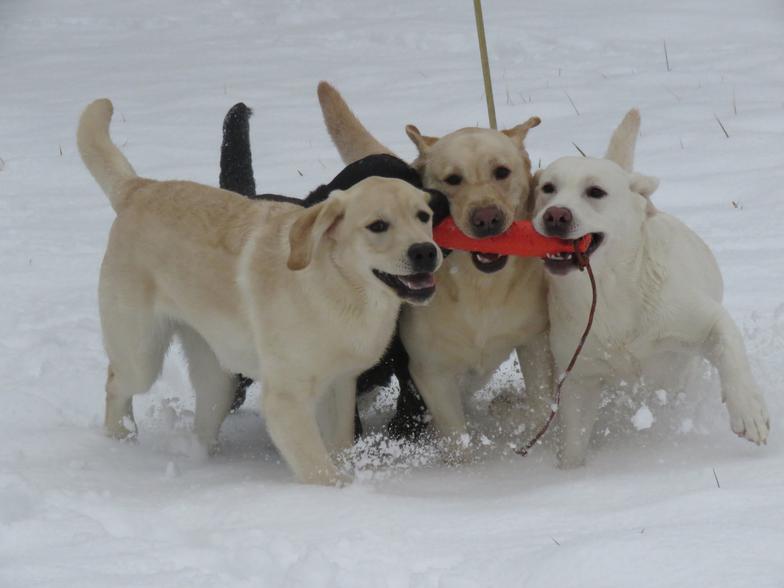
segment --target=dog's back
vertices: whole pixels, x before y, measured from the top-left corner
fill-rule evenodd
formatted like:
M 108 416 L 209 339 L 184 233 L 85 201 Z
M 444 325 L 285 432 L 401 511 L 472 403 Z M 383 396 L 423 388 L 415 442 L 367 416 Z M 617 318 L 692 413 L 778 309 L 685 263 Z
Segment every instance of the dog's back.
M 106 302 L 138 290 L 137 303 L 145 306 L 143 313 L 195 325 L 236 315 L 242 303 L 236 278 L 241 253 L 251 237 L 269 244 L 268 267 L 285 270 L 288 245 L 286 228 L 295 220 L 291 212 L 299 210 L 287 204 L 272 203 L 262 207 L 232 192 L 187 181 L 157 181 L 138 177 L 131 166 L 109 137 L 108 130 L 112 112 L 109 100 L 98 100 L 89 105 L 81 117 L 78 134 L 78 145 L 84 162 L 105 192 L 118 215 L 112 228 L 102 269 L 100 289 L 102 301 Z

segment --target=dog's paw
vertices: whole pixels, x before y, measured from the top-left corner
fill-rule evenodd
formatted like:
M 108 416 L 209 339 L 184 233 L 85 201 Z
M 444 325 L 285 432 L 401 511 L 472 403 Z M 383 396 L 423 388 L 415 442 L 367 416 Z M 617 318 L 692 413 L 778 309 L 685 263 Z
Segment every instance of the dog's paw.
M 564 470 L 570 470 L 580 468 L 586 465 L 586 456 L 585 452 L 579 452 L 575 450 L 568 451 L 570 450 L 560 449 L 557 454 L 557 464 L 559 469 Z
M 758 445 L 766 444 L 770 426 L 769 416 L 763 397 L 758 393 L 754 392 L 744 397 L 739 401 L 727 400 L 727 406 L 730 417 L 731 428 L 738 436 L 746 439 Z
M 440 445 L 443 459 L 448 465 L 460 465 L 472 462 L 477 458 L 477 450 L 476 446 L 472 441 L 471 436 L 467 433 L 459 435 L 453 435 L 442 440 Z
M 325 468 L 305 473 L 298 478 L 301 483 L 314 485 L 344 487 L 352 482 L 352 477 L 346 473 L 341 472 L 334 467 Z
M 552 407 L 542 403 L 533 406 L 526 401 L 522 401 L 515 396 L 502 395 L 495 399 L 491 404 L 489 408 L 490 415 L 496 420 L 498 432 L 502 438 L 516 444 L 521 445 L 533 438 L 547 425 Z
M 213 457 L 219 455 L 221 452 L 221 446 L 217 440 L 215 440 L 205 444 L 202 443 L 206 452 L 209 457 Z
M 580 468 L 585 466 L 587 461 L 587 449 L 583 444 L 579 442 L 571 444 L 565 442 L 564 438 L 560 438 L 557 451 L 556 450 L 558 468 L 562 470 L 570 470 Z
M 583 467 L 585 466 L 586 462 L 585 458 L 579 459 L 566 459 L 562 458 L 558 460 L 558 468 L 562 470 L 571 470 Z
M 509 420 L 510 416 L 518 413 L 522 408 L 522 403 L 520 396 L 511 391 L 505 391 L 493 399 L 490 403 L 488 409 L 489 415 L 498 420 Z
M 404 439 L 416 442 L 428 428 L 428 423 L 423 417 L 413 417 L 401 413 L 396 415 L 390 420 L 386 426 L 388 434 L 394 439 Z
M 126 416 L 116 422 L 112 421 L 106 422 L 104 430 L 106 435 L 111 438 L 121 441 L 134 441 L 137 437 L 137 428 L 135 423 L 132 418 Z

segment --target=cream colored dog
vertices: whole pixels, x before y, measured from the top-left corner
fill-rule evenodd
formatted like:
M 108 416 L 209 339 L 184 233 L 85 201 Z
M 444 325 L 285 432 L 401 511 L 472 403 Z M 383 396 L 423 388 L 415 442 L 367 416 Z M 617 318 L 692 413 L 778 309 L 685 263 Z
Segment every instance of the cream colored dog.
M 588 252 L 598 285 L 598 301 L 595 323 L 573 371 L 564 384 L 558 420 L 560 430 L 559 457 L 562 468 L 583 465 L 604 392 L 616 390 L 624 383 L 643 386 L 651 392 L 660 389 L 676 394 L 682 390 L 689 371 L 699 366 L 694 358 L 706 357 L 719 371 L 723 399 L 729 412 L 732 431 L 757 444 L 766 442 L 769 424 L 765 402 L 753 378 L 739 330 L 721 303 L 723 287 L 718 265 L 706 244 L 683 223 L 654 207 L 649 198 L 659 184 L 656 179 L 633 172 L 634 149 L 640 126 L 639 112 L 631 110 L 613 135 L 605 159 L 570 157 L 559 159 L 537 174 L 535 225 L 540 232 L 565 239 L 576 239 L 590 233 L 594 237 Z M 559 370 L 563 372 L 580 337 L 591 302 L 591 290 L 586 276 L 578 271 L 572 253 L 547 258 L 551 347 Z
M 113 106 L 109 100 L 99 100 L 86 107 L 79 124 L 78 145 L 85 164 L 109 198 L 116 214 L 101 272 L 99 292 L 101 322 L 109 364 L 106 392 L 106 429 L 113 437 L 124 438 L 135 433 L 131 397 L 148 390 L 160 374 L 164 356 L 175 333 L 181 338 L 196 395 L 195 433 L 204 444 L 212 447 L 233 398 L 233 373 L 242 373 L 262 382 L 265 418 L 272 439 L 300 482 L 333 484 L 341 478 L 327 451 L 345 448 L 352 444 L 356 376 L 378 360 L 393 335 L 401 301 L 424 303 L 434 294 L 433 272 L 441 262 L 440 252 L 432 240 L 427 194 L 398 179 L 368 178 L 345 192 L 334 191 L 325 202 L 306 209 L 290 203 L 253 201 L 228 191 L 184 181 L 157 181 L 138 177 L 124 156 L 111 142 L 108 131 Z M 316 408 L 322 397 L 323 427 L 320 432 Z
M 541 415 L 547 413 L 552 396 L 552 375 L 547 328 L 546 287 L 541 260 L 514 258 L 454 251 L 445 261 L 437 275 L 438 291 L 428 307 L 404 307 L 401 317 L 400 335 L 410 356 L 411 374 L 441 434 L 463 442 L 468 439 L 461 392 L 475 391 L 485 384 L 501 363 L 517 349 L 525 381 L 532 423 L 541 421 Z M 420 152 L 413 165 L 421 174 L 425 187 L 440 190 L 448 197 L 454 221 L 465 234 L 479 238 L 502 233 L 514 220 L 530 218 L 533 204 L 530 197 L 531 165 L 523 143 L 529 130 L 541 121 L 535 116 L 524 123 L 506 131 L 466 127 L 440 138 L 423 136 L 416 127 L 409 125 L 405 130 Z M 374 138 L 356 118 L 338 92 L 326 82 L 319 84 L 319 96 L 327 128 L 343 159 L 347 163 L 372 153 L 391 153 Z

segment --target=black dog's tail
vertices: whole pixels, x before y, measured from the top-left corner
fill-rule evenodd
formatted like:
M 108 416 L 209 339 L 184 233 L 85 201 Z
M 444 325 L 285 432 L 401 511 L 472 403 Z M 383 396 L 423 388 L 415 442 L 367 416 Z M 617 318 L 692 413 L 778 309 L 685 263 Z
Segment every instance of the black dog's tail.
M 221 188 L 239 193 L 248 197 L 254 197 L 256 193 L 252 162 L 249 132 L 249 119 L 252 114 L 252 110 L 241 102 L 234 105 L 226 114 L 223 125 L 223 136 L 221 148 L 219 184 Z M 252 380 L 240 374 L 236 374 L 237 385 L 234 398 L 231 406 L 231 412 L 237 411 L 245 401 L 248 387 L 252 384 Z
M 233 106 L 226 114 L 223 125 L 223 137 L 221 149 L 220 170 L 220 188 L 233 191 L 249 197 L 255 196 L 256 193 L 252 162 L 249 132 L 249 119 L 252 114 L 252 110 L 241 102 Z

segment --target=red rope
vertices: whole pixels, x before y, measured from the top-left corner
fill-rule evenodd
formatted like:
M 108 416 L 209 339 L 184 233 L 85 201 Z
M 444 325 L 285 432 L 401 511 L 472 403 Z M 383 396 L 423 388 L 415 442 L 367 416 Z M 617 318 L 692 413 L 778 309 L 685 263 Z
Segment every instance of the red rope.
M 597 302 L 597 290 L 595 278 L 590 264 L 588 255 L 580 251 L 580 240 L 575 240 L 573 244 L 576 258 L 580 271 L 586 270 L 589 277 L 592 291 L 592 301 L 587 323 L 578 345 L 566 369 L 560 377 L 556 387 L 554 398 L 550 413 L 545 423 L 534 437 L 527 444 L 522 447 L 515 451 L 522 456 L 526 456 L 531 448 L 538 443 L 542 437 L 547 431 L 555 417 L 559 407 L 562 386 L 573 368 L 582 350 L 593 323 Z

